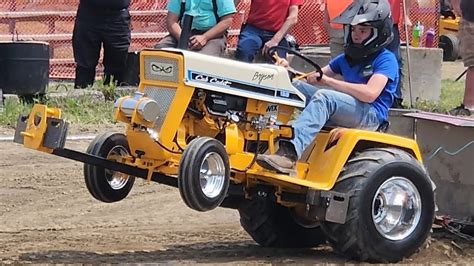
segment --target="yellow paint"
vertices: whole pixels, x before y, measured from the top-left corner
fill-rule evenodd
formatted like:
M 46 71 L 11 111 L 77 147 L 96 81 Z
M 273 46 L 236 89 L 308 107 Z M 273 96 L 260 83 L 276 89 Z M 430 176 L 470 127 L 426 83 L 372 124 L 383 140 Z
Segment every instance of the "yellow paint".
M 225 141 L 226 145 L 226 150 L 229 155 L 235 154 L 243 151 L 244 147 L 244 138 L 242 133 L 236 124 L 231 124 L 226 127 L 225 132 L 226 137 Z
M 328 135 L 322 136 L 316 139 L 316 143 L 307 161 L 309 166 L 308 174 L 306 176 L 305 180 L 313 183 L 313 188 L 317 188 L 323 190 L 330 190 L 334 185 L 341 171 L 352 152 L 360 141 L 373 142 L 375 146 L 379 145 L 397 147 L 413 153 L 416 158 L 421 161 L 421 154 L 415 141 L 410 139 L 405 138 L 398 136 L 376 132 L 353 129 L 347 129 L 342 134 L 336 144 L 330 148 L 326 150 Z
M 61 119 L 61 110 L 57 108 L 49 108 L 45 105 L 39 104 L 35 104 L 32 109 L 29 115 L 25 131 L 20 133 L 24 138 L 24 145 L 25 147 L 49 153 L 52 153 L 52 149 L 44 147 L 43 144 L 44 136 L 47 130 L 47 119 L 48 117 Z

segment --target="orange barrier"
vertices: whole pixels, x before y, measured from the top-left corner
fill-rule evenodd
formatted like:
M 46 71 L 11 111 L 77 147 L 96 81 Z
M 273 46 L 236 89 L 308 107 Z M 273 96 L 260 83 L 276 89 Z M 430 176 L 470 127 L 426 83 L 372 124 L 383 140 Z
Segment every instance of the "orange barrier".
M 79 0 L 1 0 L 0 5 L 0 41 L 23 40 L 30 40 L 45 41 L 49 43 L 52 50 L 51 55 L 51 65 L 50 74 L 51 78 L 65 78 L 69 79 L 74 77 L 71 40 L 76 10 Z M 135 51 L 154 46 L 166 33 L 165 21 L 167 0 L 133 0 L 130 8 L 132 17 L 132 42 L 130 50 Z M 300 12 L 299 21 L 292 31 L 300 45 L 327 44 L 329 38 L 326 30 L 323 25 L 324 0 L 305 0 Z M 419 0 L 411 10 L 410 16 L 413 22 L 420 21 L 425 25 L 425 30 L 431 27 L 437 30 L 439 4 L 437 0 Z M 241 24 L 245 21 L 249 9 L 251 0 L 241 0 L 237 7 L 238 11 L 235 15 L 228 39 L 228 47 L 236 47 Z M 401 33 L 404 40 L 403 28 Z

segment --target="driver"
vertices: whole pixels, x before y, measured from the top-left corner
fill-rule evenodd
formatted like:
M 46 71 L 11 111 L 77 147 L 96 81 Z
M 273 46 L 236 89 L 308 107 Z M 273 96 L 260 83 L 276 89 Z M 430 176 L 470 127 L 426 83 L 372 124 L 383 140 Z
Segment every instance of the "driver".
M 306 106 L 297 119 L 293 122 L 294 136 L 293 140 L 280 140 L 277 152 L 272 155 L 259 155 L 256 162 L 263 168 L 284 173 L 294 172 L 295 163 L 301 156 L 306 147 L 312 142 L 323 126 L 335 126 L 375 130 L 388 118 L 388 109 L 392 106 L 397 85 L 399 81 L 399 66 L 395 55 L 384 48 L 393 40 L 390 6 L 386 0 L 356 0 L 339 16 L 334 19 L 334 23 L 344 24 L 344 53 L 336 57 L 326 66 L 322 68 L 322 77 L 317 72 L 306 77 L 306 81 L 296 81 L 292 84 L 307 97 Z M 343 75 L 343 81 L 334 78 L 337 74 Z M 288 65 L 287 60 L 281 59 L 283 65 Z

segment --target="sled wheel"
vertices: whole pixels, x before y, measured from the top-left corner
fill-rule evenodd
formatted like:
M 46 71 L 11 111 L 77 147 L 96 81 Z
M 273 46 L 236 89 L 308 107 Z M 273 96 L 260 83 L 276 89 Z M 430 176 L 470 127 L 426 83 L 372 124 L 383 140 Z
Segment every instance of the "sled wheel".
M 239 206 L 240 222 L 244 230 L 260 245 L 264 247 L 291 248 L 310 248 L 315 247 L 326 242 L 326 238 L 319 224 L 308 226 L 304 226 L 296 220 L 290 209 L 267 199 L 258 197 L 251 200 L 246 200 Z
M 91 195 L 98 200 L 108 203 L 120 201 L 128 195 L 135 181 L 135 177 L 98 166 L 88 164 L 84 164 L 84 171 L 85 183 Z M 90 144 L 86 152 L 86 153 L 111 160 L 116 161 L 123 156 L 128 156 L 130 153 L 129 146 L 126 138 L 123 134 L 114 132 L 107 132 L 96 137 Z
M 206 211 L 211 210 L 219 206 L 227 195 L 229 184 L 230 169 L 229 164 L 229 159 L 225 149 L 222 143 L 215 139 L 207 137 L 199 137 L 192 140 L 185 149 L 180 161 L 178 181 L 178 187 L 182 198 L 188 207 L 198 211 Z
M 374 262 L 396 262 L 415 253 L 428 237 L 433 222 L 435 205 L 432 184 L 424 167 L 413 157 L 404 151 L 393 148 L 373 148 L 360 152 L 348 161 L 335 186 L 334 191 L 351 194 L 345 225 L 328 222 L 322 222 L 322 228 L 326 234 L 329 242 L 335 249 L 352 259 Z
M 451 34 L 448 34 L 440 36 L 438 47 L 443 49 L 443 60 L 446 61 L 454 61 L 458 59 L 459 55 L 459 42 L 458 38 L 454 35 Z

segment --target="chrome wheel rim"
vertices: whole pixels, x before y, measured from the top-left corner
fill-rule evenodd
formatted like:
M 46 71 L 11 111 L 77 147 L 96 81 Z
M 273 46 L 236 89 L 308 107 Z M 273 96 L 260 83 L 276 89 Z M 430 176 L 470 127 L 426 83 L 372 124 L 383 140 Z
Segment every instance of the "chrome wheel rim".
M 108 183 L 113 190 L 119 190 L 123 188 L 127 183 L 129 179 L 129 175 L 108 169 L 105 170 L 106 174 L 106 178 Z M 108 154 L 107 159 L 109 159 L 117 161 L 117 158 L 129 155 L 129 154 L 126 148 L 120 145 L 113 147 Z
M 214 152 L 209 152 L 204 158 L 201 164 L 200 169 L 200 183 L 201 189 L 204 195 L 209 198 L 214 198 L 218 196 L 222 191 L 224 187 L 226 177 L 225 175 L 226 171 L 226 167 L 222 158 L 218 153 Z
M 415 185 L 409 179 L 402 177 L 391 177 L 380 186 L 375 194 L 372 203 L 372 220 L 378 232 L 385 238 L 391 240 L 401 240 L 406 238 L 414 231 L 418 224 L 421 216 L 422 206 L 420 194 Z

